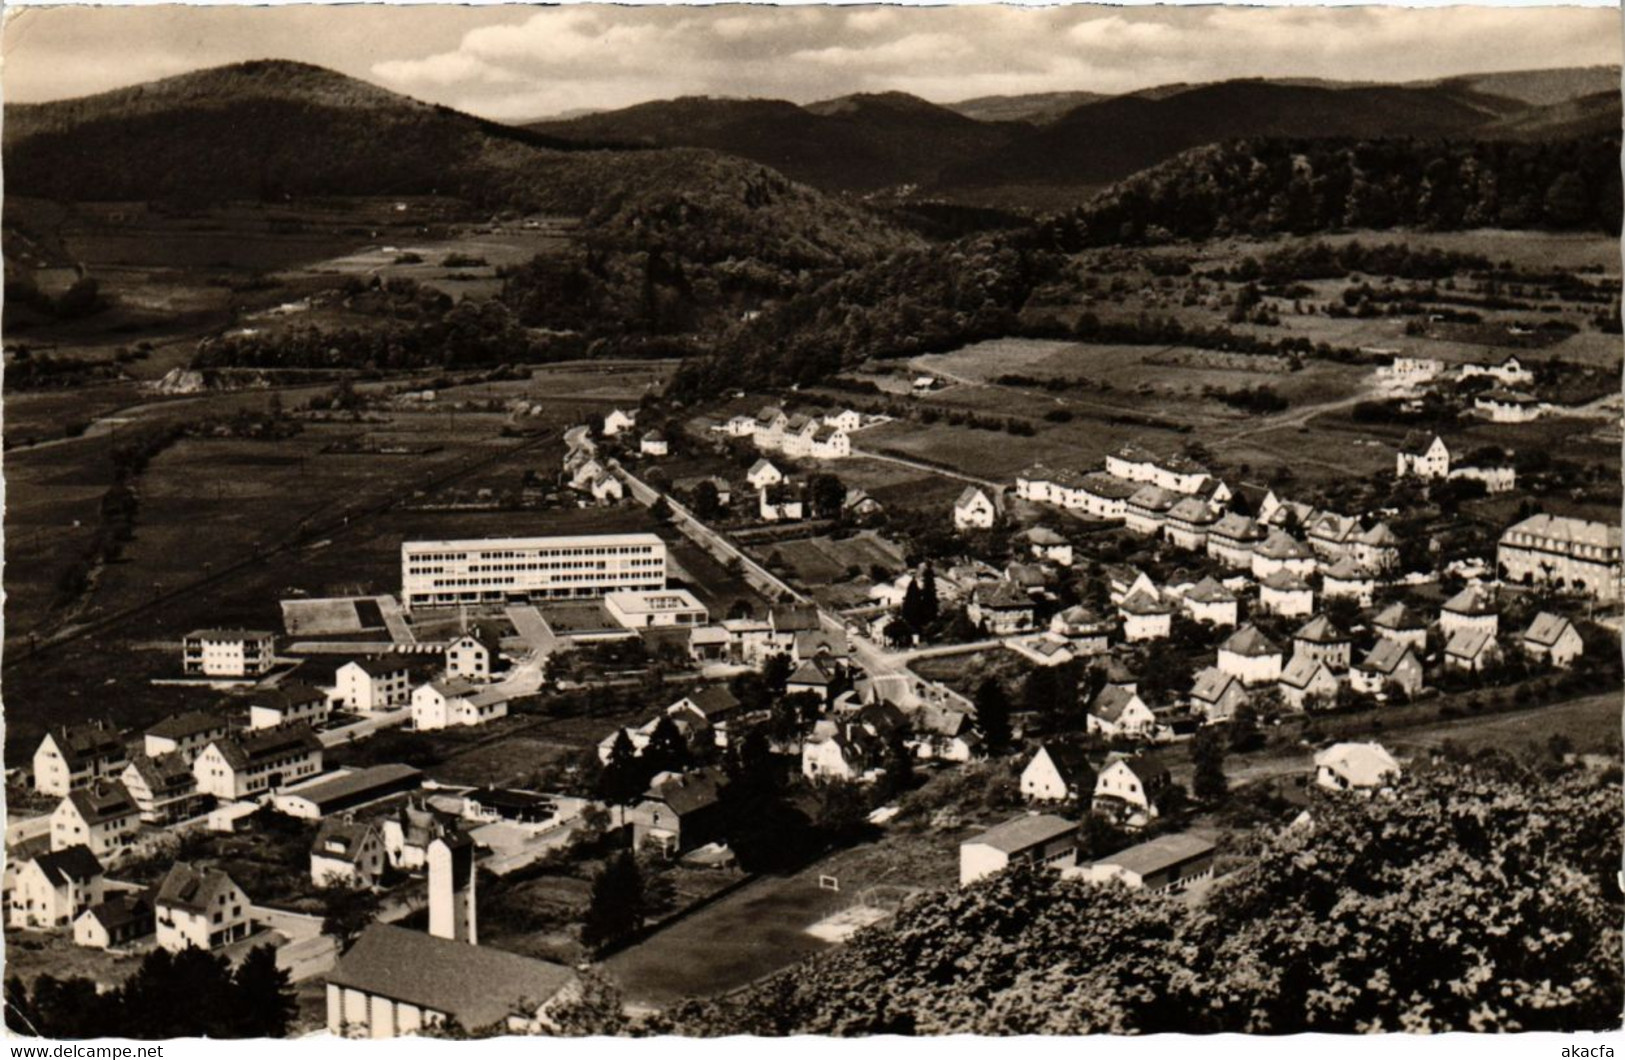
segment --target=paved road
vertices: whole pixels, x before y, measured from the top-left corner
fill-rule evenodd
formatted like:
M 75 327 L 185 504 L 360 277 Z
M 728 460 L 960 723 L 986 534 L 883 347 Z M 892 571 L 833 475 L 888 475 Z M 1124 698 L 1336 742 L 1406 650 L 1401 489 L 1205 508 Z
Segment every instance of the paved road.
M 676 499 L 666 496 L 674 526 L 722 562 L 737 560 L 747 581 L 769 598 L 784 596 L 816 608 L 823 626 L 829 631 L 844 633 L 860 666 L 870 675 L 908 678 L 911 688 L 931 688 L 946 698 L 963 699 L 944 685 L 923 679 L 909 670 L 907 656 L 893 651 L 869 639 L 837 613 L 827 609 L 772 574 L 732 543 L 727 537 L 698 520 Z M 634 498 L 645 505 L 651 505 L 662 495 L 616 464 L 613 469 L 620 475 Z

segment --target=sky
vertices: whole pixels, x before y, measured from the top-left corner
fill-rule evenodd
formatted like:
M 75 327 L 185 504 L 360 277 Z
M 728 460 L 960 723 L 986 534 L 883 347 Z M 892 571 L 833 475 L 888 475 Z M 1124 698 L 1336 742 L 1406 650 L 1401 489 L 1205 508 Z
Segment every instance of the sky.
M 805 103 L 849 93 L 900 90 L 942 103 L 984 95 L 1074 90 L 1120 92 L 1154 85 L 1245 77 L 1316 77 L 1349 81 L 1403 81 L 1479 72 L 1620 63 L 1621 17 L 1618 7 L 1254 7 L 766 6 L 582 6 L 218 6 L 44 7 L 6 12 L 1 79 L 7 101 L 29 102 L 83 95 L 214 65 L 258 58 L 294 59 L 323 65 L 403 93 L 494 119 L 512 121 L 687 95 L 774 97 Z

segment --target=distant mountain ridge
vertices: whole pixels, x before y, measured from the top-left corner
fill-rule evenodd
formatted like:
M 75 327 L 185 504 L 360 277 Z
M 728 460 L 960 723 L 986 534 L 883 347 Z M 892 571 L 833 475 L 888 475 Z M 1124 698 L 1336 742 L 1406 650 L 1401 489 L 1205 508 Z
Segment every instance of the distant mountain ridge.
M 984 97 L 941 106 L 897 92 L 848 96 L 801 106 L 783 100 L 680 99 L 525 126 L 530 131 L 569 142 L 703 147 L 760 161 L 828 191 L 869 192 L 906 187 L 920 195 L 979 205 L 1049 209 L 1066 207 L 1111 184 L 1196 146 L 1232 139 L 1282 136 L 1345 138 L 1413 137 L 1547 139 L 1607 132 L 1610 114 L 1618 115 L 1618 94 L 1594 89 L 1618 77 L 1617 67 L 1464 76 L 1404 84 L 1338 82 L 1312 78 L 1248 79 L 1192 85 L 1164 85 L 1115 96 L 1067 92 Z

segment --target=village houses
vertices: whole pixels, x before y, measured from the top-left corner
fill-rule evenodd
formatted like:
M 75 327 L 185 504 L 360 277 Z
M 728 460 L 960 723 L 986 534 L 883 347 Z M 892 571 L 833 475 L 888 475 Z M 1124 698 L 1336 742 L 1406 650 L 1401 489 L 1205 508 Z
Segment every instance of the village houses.
M 1567 668 L 1583 654 L 1583 641 L 1572 622 L 1567 618 L 1547 612 L 1538 613 L 1523 634 L 1521 643 L 1525 654 L 1559 668 Z
M 9 899 L 8 926 L 14 929 L 48 929 L 68 926 L 83 911 L 102 902 L 105 891 L 103 866 L 94 853 L 82 843 L 45 853 L 23 863 L 17 872 Z
M 1092 798 L 1097 774 L 1085 751 L 1077 746 L 1048 740 L 1040 746 L 1023 770 L 1019 782 L 1022 796 L 1032 802 L 1085 802 Z
M 274 634 L 266 631 L 238 629 L 234 630 L 202 629 L 187 633 L 183 639 L 183 672 L 189 675 L 232 678 L 257 677 L 268 673 L 275 665 Z
M 123 857 L 133 846 L 140 822 L 140 808 L 121 781 L 98 781 L 89 786 L 70 791 L 57 806 L 50 818 L 51 850 L 58 851 L 82 845 L 104 863 L 110 863 Z
M 198 869 L 185 862 L 176 862 L 160 883 L 154 901 L 157 943 L 166 950 L 177 952 L 193 947 L 207 951 L 215 950 L 247 937 L 251 929 L 251 902 L 229 875 L 218 869 Z
M 411 694 L 410 671 L 404 659 L 385 656 L 356 659 L 345 663 L 335 671 L 333 696 L 333 706 L 353 713 L 372 714 L 398 709 L 409 705 Z
M 322 745 L 308 725 L 298 723 L 281 728 L 247 731 L 211 742 L 193 763 L 199 791 L 224 800 L 240 800 L 270 793 L 286 785 L 315 776 L 322 768 Z
M 54 727 L 47 731 L 33 756 L 34 789 L 43 796 L 65 797 L 72 790 L 84 787 L 96 781 L 115 779 L 127 764 L 128 758 L 123 739 L 118 732 L 105 724 L 99 721 L 82 724 Z
M 1370 791 L 1384 786 L 1398 779 L 1402 772 L 1398 764 L 1382 745 L 1375 743 L 1335 743 L 1314 755 L 1315 781 L 1319 787 L 1332 791 Z
M 995 505 L 986 492 L 976 486 L 967 486 L 959 495 L 953 506 L 953 525 L 957 530 L 991 528 L 994 524 L 997 513 Z

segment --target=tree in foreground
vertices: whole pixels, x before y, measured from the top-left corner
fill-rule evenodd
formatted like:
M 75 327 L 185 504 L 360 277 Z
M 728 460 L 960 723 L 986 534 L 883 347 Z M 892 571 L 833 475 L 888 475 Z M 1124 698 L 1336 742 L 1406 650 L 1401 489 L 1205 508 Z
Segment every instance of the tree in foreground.
M 759 1026 L 771 1010 L 779 1033 L 862 1035 L 907 1028 L 922 1034 L 1238 1033 L 1512 1031 L 1579 1031 L 1617 1028 L 1624 989 L 1619 776 L 1546 761 L 1539 768 L 1493 756 L 1405 777 L 1390 798 L 1318 795 L 1311 828 L 1264 827 L 1251 838 L 1258 852 L 1251 862 L 1218 882 L 1198 907 L 1173 897 L 1068 879 L 1037 866 L 1012 869 L 966 889 L 923 894 L 907 902 L 893 921 L 732 997 L 687 1007 L 678 1013 L 678 1032 L 724 1035 Z
M 1223 799 L 1228 791 L 1228 782 L 1224 771 L 1225 749 L 1223 737 L 1218 729 L 1212 726 L 1204 726 L 1196 732 L 1191 745 L 1191 756 L 1194 768 L 1192 783 L 1193 793 L 1199 799 L 1206 802 L 1215 802 Z
M 644 881 L 632 853 L 623 852 L 611 858 L 598 873 L 593 882 L 586 916 L 581 929 L 582 943 L 590 948 L 600 950 L 624 938 L 642 926 L 645 912 Z
M 1010 719 L 1011 707 L 1009 699 L 1001 681 L 989 676 L 978 685 L 974 696 L 977 724 L 991 752 L 1000 754 L 1008 745 L 1012 736 Z

